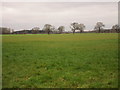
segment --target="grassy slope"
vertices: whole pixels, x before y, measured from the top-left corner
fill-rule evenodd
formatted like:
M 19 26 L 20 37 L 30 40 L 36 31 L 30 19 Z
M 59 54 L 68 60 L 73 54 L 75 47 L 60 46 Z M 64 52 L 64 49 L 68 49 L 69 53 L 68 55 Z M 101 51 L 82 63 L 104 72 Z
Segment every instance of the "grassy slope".
M 118 80 L 117 76 L 118 72 L 117 73 L 118 63 L 118 50 L 117 52 L 118 46 L 118 38 L 117 34 L 74 34 L 76 35 L 68 34 L 63 34 L 59 35 L 9 35 L 3 36 L 3 87 L 17 87 L 21 88 L 32 87 L 37 87 L 41 88 L 50 87 L 71 87 L 76 88 L 101 87 L 105 88 L 110 87 L 117 87 L 117 80 Z

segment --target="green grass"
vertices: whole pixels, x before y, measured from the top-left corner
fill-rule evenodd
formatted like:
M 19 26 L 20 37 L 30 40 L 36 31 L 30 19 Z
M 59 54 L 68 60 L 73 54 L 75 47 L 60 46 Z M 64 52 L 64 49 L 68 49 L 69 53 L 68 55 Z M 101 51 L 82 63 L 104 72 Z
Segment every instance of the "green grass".
M 118 86 L 118 34 L 108 33 L 110 34 L 103 34 L 105 33 L 99 34 L 93 33 L 89 34 L 85 33 L 87 34 L 56 34 L 46 35 L 48 34 L 42 35 L 3 35 L 3 39 L 2 54 L 3 59 L 2 63 L 3 69 L 3 88 L 57 88 L 117 88 Z

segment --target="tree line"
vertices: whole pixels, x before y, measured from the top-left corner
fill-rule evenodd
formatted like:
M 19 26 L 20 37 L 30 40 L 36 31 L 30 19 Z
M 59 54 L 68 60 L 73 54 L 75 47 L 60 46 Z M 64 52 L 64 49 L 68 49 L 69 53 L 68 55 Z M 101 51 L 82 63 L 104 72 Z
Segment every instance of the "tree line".
M 27 34 L 28 32 L 32 34 L 43 33 L 47 33 L 48 34 L 52 33 L 52 32 L 61 34 L 61 33 L 65 32 L 65 27 L 64 26 L 60 26 L 56 29 L 53 25 L 49 24 L 45 24 L 42 30 L 40 32 L 40 28 L 38 27 L 34 27 L 30 30 L 15 31 L 13 29 L 7 28 L 2 28 L 0 29 L 0 33 L 5 34 L 16 33 L 17 31 L 19 35 L 20 32 L 24 32 L 24 34 Z M 74 22 L 70 24 L 70 28 L 73 34 L 77 31 L 76 30 L 80 31 L 80 33 L 84 32 L 84 31 L 86 27 L 83 23 L 80 23 Z M 94 28 L 93 32 L 97 32 L 100 33 L 104 30 L 105 24 L 104 24 L 101 22 L 97 22 Z M 120 33 L 120 25 L 116 24 L 114 25 L 113 25 L 111 29 L 110 28 L 109 32 L 112 31 L 117 32 L 115 33 Z

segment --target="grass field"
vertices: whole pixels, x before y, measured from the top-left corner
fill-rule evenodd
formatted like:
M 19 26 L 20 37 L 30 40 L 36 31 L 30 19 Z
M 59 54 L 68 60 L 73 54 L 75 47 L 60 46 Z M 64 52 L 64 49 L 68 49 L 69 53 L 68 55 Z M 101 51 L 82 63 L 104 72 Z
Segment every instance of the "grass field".
M 3 84 L 3 88 L 36 88 L 117 88 L 118 86 L 118 34 L 115 34 L 111 33 L 107 34 L 101 33 L 103 34 L 95 33 L 88 33 L 84 34 L 56 34 L 46 35 L 48 34 L 40 35 L 3 35 L 2 57 L 3 57 L 2 65 L 3 69 L 3 81 L 2 79 Z

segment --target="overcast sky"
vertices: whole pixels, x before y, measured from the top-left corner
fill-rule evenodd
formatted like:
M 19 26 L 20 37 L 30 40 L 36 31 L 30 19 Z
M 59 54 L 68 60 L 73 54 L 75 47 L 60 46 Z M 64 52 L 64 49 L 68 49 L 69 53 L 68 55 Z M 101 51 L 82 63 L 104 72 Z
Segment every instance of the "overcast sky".
M 53 25 L 57 28 L 62 25 L 65 26 L 66 30 L 70 30 L 69 25 L 70 27 L 70 23 L 75 22 L 81 23 L 85 24 L 86 28 L 86 30 L 92 30 L 97 22 L 99 21 L 104 23 L 106 27 L 104 28 L 111 28 L 112 26 L 113 25 L 118 23 L 118 3 L 116 2 L 73 2 L 55 2 L 57 3 L 51 2 L 35 2 L 37 3 L 31 2 L 4 2 L 3 5 L 3 9 L 2 26 L 12 28 L 16 30 L 26 29 L 30 29 L 34 27 L 40 27 L 41 30 L 45 24 L 49 24 Z

